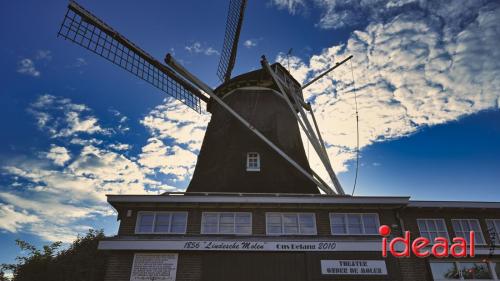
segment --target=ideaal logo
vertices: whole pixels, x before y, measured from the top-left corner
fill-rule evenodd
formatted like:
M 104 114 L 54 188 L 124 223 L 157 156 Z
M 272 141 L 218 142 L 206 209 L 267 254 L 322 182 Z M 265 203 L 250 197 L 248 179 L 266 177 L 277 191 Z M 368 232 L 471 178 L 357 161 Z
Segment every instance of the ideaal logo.
M 382 225 L 379 229 L 379 234 L 384 237 L 382 240 L 382 256 L 387 257 L 388 250 L 394 257 L 410 257 L 410 250 L 416 256 L 421 258 L 433 255 L 434 257 L 441 258 L 449 257 L 450 255 L 457 258 L 470 256 L 471 257 L 475 257 L 475 235 L 473 231 L 470 231 L 469 236 L 469 244 L 463 237 L 456 237 L 452 239 L 452 243 L 451 246 L 447 238 L 443 237 L 436 237 L 433 242 L 432 247 L 430 239 L 423 237 L 419 237 L 411 241 L 410 236 L 410 231 L 404 231 L 404 237 L 398 237 L 394 238 L 389 242 L 387 237 L 390 235 L 391 231 L 390 227 L 386 225 Z M 404 245 L 403 249 L 399 251 L 396 249 L 397 245 Z M 427 247 L 431 246 L 430 249 Z

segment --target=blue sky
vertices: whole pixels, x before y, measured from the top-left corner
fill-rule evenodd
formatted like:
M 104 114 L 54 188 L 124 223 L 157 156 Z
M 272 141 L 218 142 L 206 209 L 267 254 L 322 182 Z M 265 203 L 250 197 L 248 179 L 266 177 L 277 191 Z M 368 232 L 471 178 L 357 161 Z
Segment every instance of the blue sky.
M 234 75 L 260 67 L 259 58 L 263 53 L 272 61 L 284 62 L 284 53 L 293 48 L 289 70 L 303 83 L 350 54 L 354 55 L 352 65 L 359 105 L 361 155 L 357 195 L 401 195 L 423 200 L 470 200 L 499 201 L 500 163 L 500 27 L 500 4 L 496 1 L 372 1 L 369 6 L 365 1 L 303 0 L 249 1 Z M 117 226 L 113 211 L 105 202 L 105 193 L 157 193 L 170 190 L 183 190 L 189 182 L 209 115 L 200 115 L 174 101 L 141 80 L 81 48 L 55 36 L 66 9 L 67 1 L 13 1 L 0 3 L 1 59 L 0 130 L 3 136 L 0 141 L 0 262 L 11 262 L 18 253 L 13 240 L 20 237 L 37 245 L 57 240 L 68 241 L 89 228 L 104 228 L 107 234 L 114 234 Z M 79 1 L 82 5 L 158 59 L 170 52 L 189 69 L 213 87 L 217 85 L 216 70 L 223 38 L 227 5 L 225 1 L 92 1 Z M 352 191 L 355 150 L 354 96 L 350 62 L 309 88 L 304 94 L 313 105 L 334 166 L 347 193 Z M 321 173 L 319 164 L 311 149 L 310 164 Z

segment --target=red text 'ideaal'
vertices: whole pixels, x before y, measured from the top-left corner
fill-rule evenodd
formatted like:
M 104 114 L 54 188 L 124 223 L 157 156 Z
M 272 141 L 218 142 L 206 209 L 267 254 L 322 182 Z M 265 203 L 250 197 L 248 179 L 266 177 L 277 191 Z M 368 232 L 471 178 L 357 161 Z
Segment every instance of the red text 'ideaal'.
M 394 257 L 410 257 L 410 251 L 416 256 L 422 258 L 432 256 L 439 258 L 445 258 L 450 256 L 450 255 L 457 258 L 470 256 L 471 257 L 475 257 L 475 236 L 474 231 L 470 231 L 469 236 L 469 243 L 462 237 L 453 237 L 451 245 L 447 238 L 443 237 L 437 237 L 432 241 L 425 237 L 420 237 L 416 238 L 412 241 L 410 238 L 410 231 L 404 231 L 404 237 L 396 237 L 389 241 L 387 237 L 390 235 L 391 231 L 390 227 L 386 225 L 382 225 L 379 229 L 379 233 L 382 237 L 382 256 L 386 258 L 389 251 Z M 403 245 L 403 249 L 396 250 L 396 245 Z

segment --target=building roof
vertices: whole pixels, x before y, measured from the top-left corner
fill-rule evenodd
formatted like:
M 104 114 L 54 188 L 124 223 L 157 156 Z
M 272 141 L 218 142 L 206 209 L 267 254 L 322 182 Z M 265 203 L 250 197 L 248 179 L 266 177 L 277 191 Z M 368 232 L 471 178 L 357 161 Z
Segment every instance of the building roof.
M 108 202 L 112 204 L 119 203 L 241 203 L 274 204 L 284 204 L 288 203 L 293 204 L 385 204 L 406 205 L 410 197 L 392 197 L 370 196 L 346 196 L 315 194 L 291 194 L 269 193 L 231 193 L 201 192 L 191 192 L 187 193 L 179 192 L 169 192 L 161 195 L 107 195 Z
M 322 204 L 345 205 L 394 205 L 397 207 L 422 208 L 469 208 L 492 209 L 500 209 L 500 202 L 454 201 L 418 201 L 410 200 L 410 197 L 400 196 L 347 196 L 316 194 L 296 194 L 264 193 L 228 193 L 206 192 L 167 192 L 160 195 L 107 195 L 107 201 L 113 206 L 131 203 L 215 203 L 220 204 L 227 203 L 250 204 Z

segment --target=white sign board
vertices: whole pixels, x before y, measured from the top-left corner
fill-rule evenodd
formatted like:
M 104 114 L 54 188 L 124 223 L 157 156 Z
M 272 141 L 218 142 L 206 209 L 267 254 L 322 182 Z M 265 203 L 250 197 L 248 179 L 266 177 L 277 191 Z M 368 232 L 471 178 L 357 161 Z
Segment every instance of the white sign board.
M 132 268 L 130 281 L 175 281 L 177 268 L 178 254 L 174 253 L 168 254 L 158 254 L 142 253 L 138 253 L 134 255 L 133 267 Z
M 387 275 L 386 265 L 384 260 L 321 260 L 321 270 L 322 274 L 327 275 Z
M 381 251 L 381 243 L 378 241 L 334 241 L 330 240 L 322 241 L 270 241 L 240 240 L 178 240 L 174 241 L 170 240 L 105 240 L 99 242 L 99 249 L 104 250 L 155 250 L 186 251 L 287 251 L 314 252 L 318 251 L 322 252 L 341 251 Z

